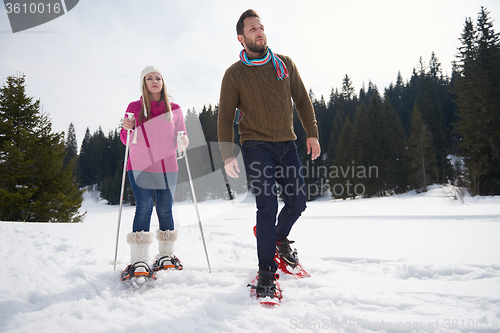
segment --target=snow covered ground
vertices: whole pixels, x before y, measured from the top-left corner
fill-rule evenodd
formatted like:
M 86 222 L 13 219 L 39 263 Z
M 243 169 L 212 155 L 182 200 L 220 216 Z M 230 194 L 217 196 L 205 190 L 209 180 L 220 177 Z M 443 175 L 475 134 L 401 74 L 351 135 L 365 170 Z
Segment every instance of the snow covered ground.
M 175 203 L 175 215 L 179 236 L 176 253 L 186 268 L 182 271 L 160 272 L 158 280 L 135 289 L 119 281 L 120 271 L 128 264 L 129 250 L 124 237 L 130 229 L 135 207 L 124 207 L 119 244 L 119 263 L 115 272 L 112 264 L 116 237 L 117 207 L 93 201 L 88 194 L 82 209 L 88 211 L 85 221 L 79 224 L 42 224 L 0 222 L 0 271 L 3 281 L 0 285 L 0 332 L 329 332 L 500 332 L 500 197 L 465 198 L 464 202 L 454 200 L 453 188 L 436 186 L 424 194 L 408 194 L 389 197 L 346 201 L 321 200 L 309 203 L 308 208 L 294 228 L 290 238 L 295 240 L 302 264 L 313 274 L 311 278 L 296 280 L 282 275 L 280 280 L 284 297 L 281 307 L 266 309 L 250 298 L 247 284 L 256 273 L 256 245 L 252 231 L 255 213 L 253 198 L 238 197 L 239 202 L 209 201 L 199 204 L 212 270 L 209 274 L 197 221 L 192 203 Z M 154 217 L 152 231 L 158 226 Z

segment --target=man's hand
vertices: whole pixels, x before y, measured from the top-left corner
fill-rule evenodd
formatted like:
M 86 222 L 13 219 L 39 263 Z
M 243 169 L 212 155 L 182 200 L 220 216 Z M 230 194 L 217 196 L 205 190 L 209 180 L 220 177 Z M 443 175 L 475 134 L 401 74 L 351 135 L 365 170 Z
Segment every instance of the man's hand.
M 313 137 L 309 137 L 311 138 L 308 138 L 306 143 L 307 149 L 307 154 L 311 154 L 311 159 L 314 160 L 318 158 L 320 156 L 321 152 L 320 144 L 318 139 Z
M 239 177 L 238 173 L 240 172 L 239 166 L 236 158 L 234 157 L 230 157 L 232 158 L 229 158 L 224 161 L 225 165 L 225 170 L 227 174 L 228 175 L 233 178 L 237 178 Z

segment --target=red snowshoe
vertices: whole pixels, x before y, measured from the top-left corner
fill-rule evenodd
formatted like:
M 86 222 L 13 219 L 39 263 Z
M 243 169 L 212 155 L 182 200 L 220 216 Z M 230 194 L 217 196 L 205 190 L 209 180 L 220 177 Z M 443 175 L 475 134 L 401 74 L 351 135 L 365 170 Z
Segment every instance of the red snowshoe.
M 306 271 L 299 262 L 297 254 L 297 250 L 292 251 L 290 245 L 294 243 L 294 241 L 290 241 L 287 239 L 283 239 L 285 240 L 278 241 L 276 247 L 276 251 L 274 260 L 278 265 L 278 269 L 283 273 L 292 275 L 296 279 L 307 277 L 311 277 L 311 274 Z M 256 236 L 256 225 L 253 228 L 254 235 Z
M 184 269 L 179 259 L 175 256 L 164 256 L 155 260 L 155 261 L 152 268 L 154 272 L 162 270 L 173 269 L 180 270 Z
M 121 281 L 125 281 L 133 279 L 137 280 L 138 279 L 151 279 L 156 280 L 156 275 L 154 271 L 150 269 L 149 265 L 145 262 L 141 261 L 136 263 L 128 265 L 121 274 Z
M 281 288 L 277 280 L 279 279 L 279 275 L 273 272 L 269 272 L 270 274 L 270 281 L 264 282 L 265 285 L 259 284 L 259 272 L 249 285 L 247 286 L 251 288 L 250 294 L 252 298 L 258 299 L 261 305 L 265 307 L 272 307 L 281 305 L 282 293 Z

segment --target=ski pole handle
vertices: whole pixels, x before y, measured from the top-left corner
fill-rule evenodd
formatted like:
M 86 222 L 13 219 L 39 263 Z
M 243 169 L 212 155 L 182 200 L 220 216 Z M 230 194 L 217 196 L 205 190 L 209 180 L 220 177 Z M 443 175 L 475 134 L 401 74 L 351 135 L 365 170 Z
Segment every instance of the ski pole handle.
M 136 124 L 135 120 L 134 113 L 130 112 L 126 112 L 126 119 L 129 121 L 133 121 L 134 123 L 132 124 L 130 129 L 126 129 L 128 135 L 132 130 L 134 133 L 131 144 L 136 144 L 137 142 L 137 131 L 135 131 Z M 124 121 L 125 123 L 125 118 Z
M 124 114 L 126 115 L 125 119 L 123 119 L 123 126 L 127 131 L 131 131 L 134 129 L 135 122 L 133 121 L 135 120 L 134 115 L 132 112 L 128 112 Z M 131 128 L 125 128 L 125 124 L 126 122 L 128 126 L 131 126 Z M 130 122 L 134 122 L 134 123 L 130 124 Z
M 186 147 L 183 141 L 182 142 L 182 137 L 184 137 L 184 135 L 185 131 L 178 131 L 177 134 L 177 155 L 178 155 L 177 159 L 181 159 L 185 156 L 186 152 L 185 153 Z

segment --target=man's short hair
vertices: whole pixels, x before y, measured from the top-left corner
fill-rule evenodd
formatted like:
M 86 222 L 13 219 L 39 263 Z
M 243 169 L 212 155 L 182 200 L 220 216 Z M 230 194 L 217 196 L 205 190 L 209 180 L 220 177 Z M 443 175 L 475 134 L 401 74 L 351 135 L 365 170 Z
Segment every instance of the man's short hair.
M 244 20 L 249 17 L 255 17 L 260 18 L 258 14 L 252 9 L 248 9 L 241 15 L 236 25 L 237 35 L 243 35 L 244 33 Z

